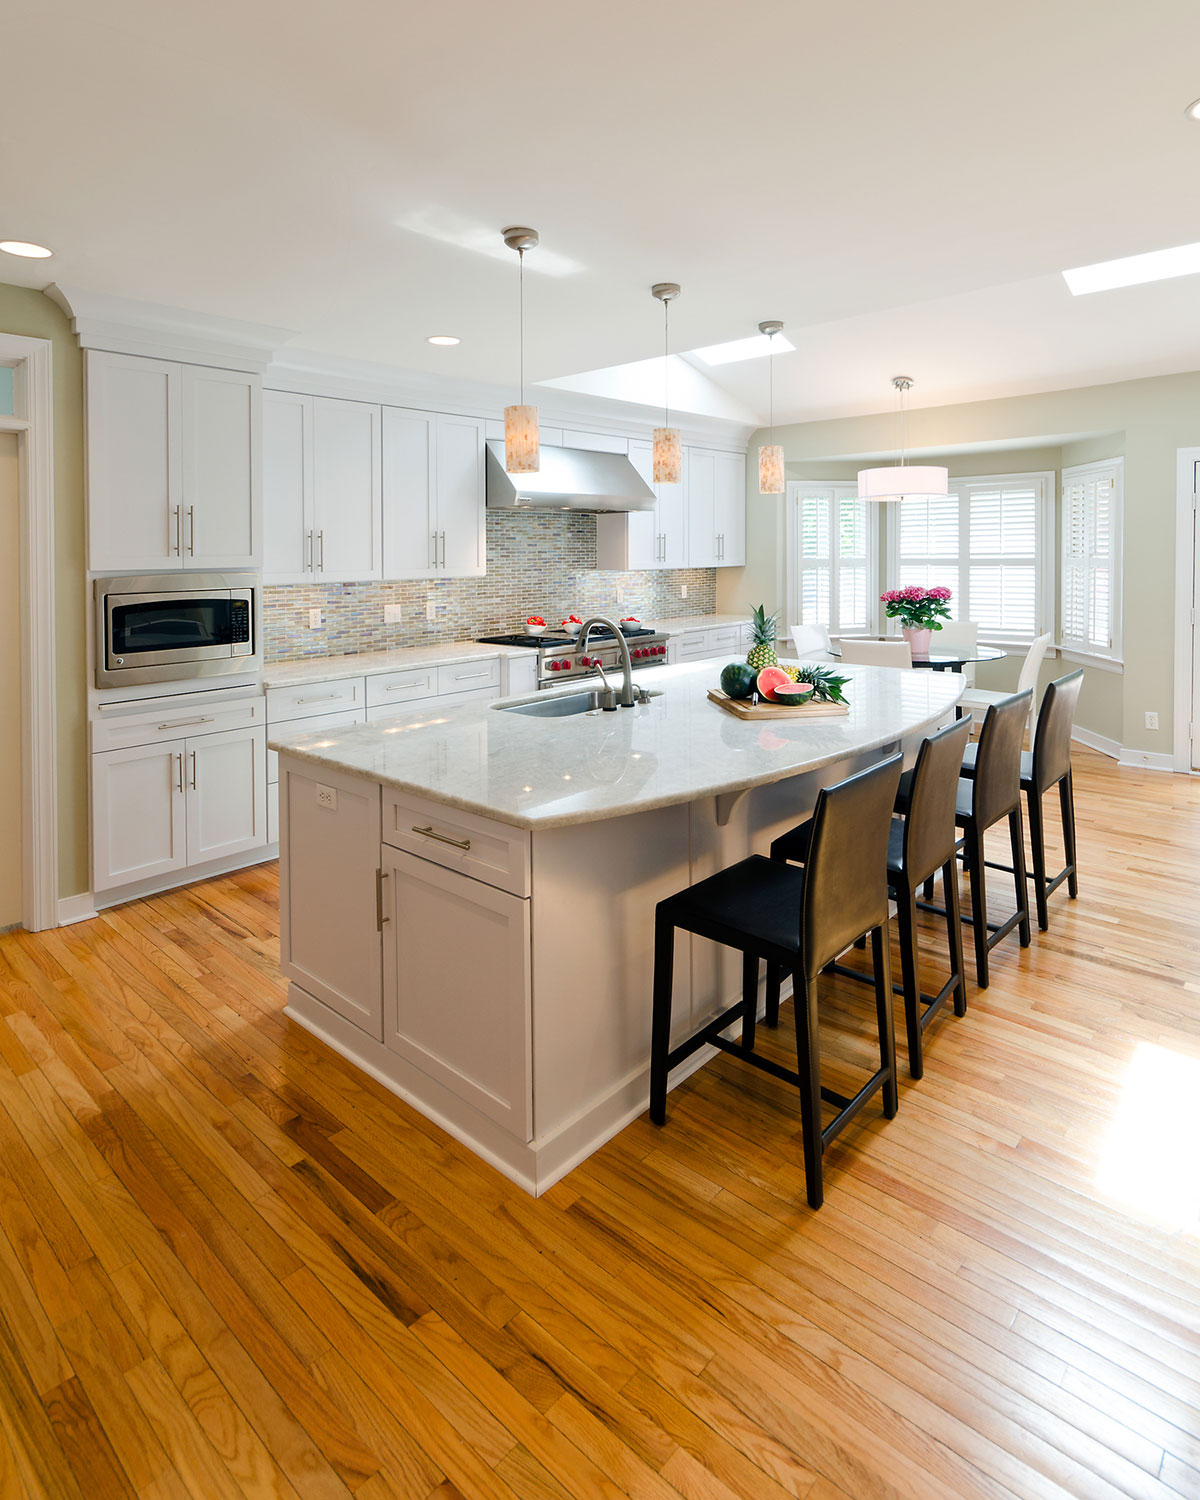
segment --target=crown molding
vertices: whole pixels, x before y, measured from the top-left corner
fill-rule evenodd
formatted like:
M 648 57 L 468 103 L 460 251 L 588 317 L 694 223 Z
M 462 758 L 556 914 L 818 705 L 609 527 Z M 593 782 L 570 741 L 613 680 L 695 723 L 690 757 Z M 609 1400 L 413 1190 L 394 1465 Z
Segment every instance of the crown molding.
M 295 335 L 291 330 L 221 317 L 51 283 L 44 291 L 69 317 L 80 347 L 263 373 L 277 349 Z

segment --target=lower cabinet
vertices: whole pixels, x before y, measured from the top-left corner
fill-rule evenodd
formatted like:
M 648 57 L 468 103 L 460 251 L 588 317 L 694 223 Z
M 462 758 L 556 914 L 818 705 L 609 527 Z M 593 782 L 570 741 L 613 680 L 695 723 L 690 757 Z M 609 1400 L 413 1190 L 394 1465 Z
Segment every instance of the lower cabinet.
M 142 881 L 259 847 L 267 843 L 266 734 L 261 726 L 160 743 L 105 751 L 92 755 L 93 890 L 102 891 Z
M 530 902 L 482 881 L 385 845 L 382 852 L 383 922 L 384 1044 L 522 1141 L 532 1135 L 530 924 Z

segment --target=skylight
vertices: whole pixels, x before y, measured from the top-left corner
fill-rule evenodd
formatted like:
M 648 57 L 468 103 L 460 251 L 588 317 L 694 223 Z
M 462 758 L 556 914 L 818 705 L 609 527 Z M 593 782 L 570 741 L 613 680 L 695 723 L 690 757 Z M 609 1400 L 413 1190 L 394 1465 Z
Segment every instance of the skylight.
M 1200 242 L 1164 250 L 1149 252 L 1064 271 L 1063 276 L 1072 294 L 1077 296 L 1200 273 Z
M 776 334 L 773 339 L 760 333 L 749 337 L 687 351 L 711 367 L 768 356 L 774 346 L 775 352 L 793 352 L 795 347 L 783 334 Z

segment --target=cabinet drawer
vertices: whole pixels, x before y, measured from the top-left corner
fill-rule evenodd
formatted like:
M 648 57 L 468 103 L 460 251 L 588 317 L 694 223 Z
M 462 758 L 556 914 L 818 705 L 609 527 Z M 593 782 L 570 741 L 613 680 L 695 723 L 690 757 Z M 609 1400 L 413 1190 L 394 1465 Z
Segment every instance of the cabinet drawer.
M 383 842 L 524 898 L 530 891 L 529 832 L 475 814 L 418 798 L 384 787 L 383 792 Z
M 268 724 L 363 708 L 365 698 L 364 677 L 356 676 L 340 680 L 315 683 L 294 688 L 269 688 L 266 696 Z
M 152 711 L 127 714 L 113 713 L 111 717 L 98 718 L 92 725 L 92 751 L 97 752 L 163 743 L 181 737 L 193 738 L 211 733 L 254 727 L 265 723 L 265 700 L 259 697 L 220 704 L 172 708 L 169 701 Z
M 709 654 L 715 655 L 730 652 L 736 653 L 740 648 L 742 639 L 741 627 L 737 626 L 710 629 L 707 633 Z
M 425 668 L 417 668 L 370 676 L 366 680 L 366 703 L 368 708 L 399 704 L 435 695 L 438 691 L 436 667 Z
M 324 729 L 336 729 L 365 721 L 366 715 L 363 709 L 348 712 L 319 715 L 289 723 L 282 723 L 272 726 L 269 737 L 278 740 L 299 739 Z M 278 751 L 267 749 L 267 781 L 271 784 L 278 782 Z
M 442 666 L 437 669 L 437 690 L 439 694 L 449 694 L 500 686 L 500 658 L 487 659 L 448 666 Z
M 678 638 L 678 656 L 681 661 L 702 659 L 709 654 L 708 639 L 708 633 L 704 631 L 691 631 L 684 634 Z

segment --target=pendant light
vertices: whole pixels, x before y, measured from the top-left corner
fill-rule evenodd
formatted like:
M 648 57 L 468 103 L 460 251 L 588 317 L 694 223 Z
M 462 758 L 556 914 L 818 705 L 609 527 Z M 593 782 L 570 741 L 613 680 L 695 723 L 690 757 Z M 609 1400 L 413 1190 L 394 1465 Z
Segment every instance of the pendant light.
M 653 479 L 655 483 L 678 484 L 682 482 L 682 449 L 679 431 L 669 425 L 669 303 L 681 293 L 679 283 L 656 283 L 651 289 L 653 296 L 662 302 L 664 311 L 664 425 L 653 430 Z
M 898 393 L 900 422 L 900 462 L 898 466 L 864 469 L 858 473 L 858 497 L 865 500 L 883 502 L 944 497 L 948 495 L 948 469 L 940 466 L 906 466 L 905 460 L 904 395 L 914 385 L 910 376 L 895 376 L 891 383 Z
M 511 474 L 536 473 L 540 467 L 538 406 L 525 404 L 524 381 L 524 336 L 523 259 L 526 251 L 537 246 L 539 239 L 536 231 L 526 227 L 514 226 L 503 230 L 504 245 L 518 252 L 520 268 L 520 404 L 505 407 L 505 470 Z
M 785 490 L 784 450 L 781 445 L 769 443 L 759 448 L 759 493 L 765 495 L 783 494 Z M 773 436 L 773 337 L 783 330 L 783 322 L 776 320 L 766 320 L 758 324 L 759 331 L 769 339 L 769 383 L 770 399 L 768 437 Z

